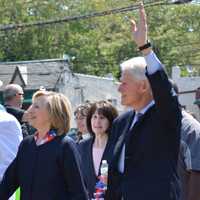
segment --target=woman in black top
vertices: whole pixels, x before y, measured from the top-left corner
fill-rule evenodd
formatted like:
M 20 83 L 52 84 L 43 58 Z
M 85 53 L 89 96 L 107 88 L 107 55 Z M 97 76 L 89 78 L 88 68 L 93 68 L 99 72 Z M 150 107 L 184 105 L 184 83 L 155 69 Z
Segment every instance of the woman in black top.
M 80 141 L 79 148 L 82 160 L 82 167 L 84 178 L 88 191 L 90 200 L 92 198 L 95 191 L 95 186 L 98 180 L 98 176 L 100 175 L 100 168 L 102 160 L 107 160 L 108 164 L 111 157 L 111 149 L 109 145 L 108 140 L 111 129 L 112 123 L 115 118 L 118 114 L 116 109 L 112 105 L 110 102 L 104 101 L 100 101 L 93 104 L 90 109 L 87 116 L 87 127 L 92 136 L 92 137 L 86 140 Z
M 71 107 L 69 101 L 64 95 L 58 93 L 45 91 L 37 91 L 33 97 L 33 103 L 28 110 L 28 115 L 30 124 L 37 129 L 35 134 L 24 139 L 20 145 L 16 158 L 14 160 L 8 168 L 4 175 L 2 182 L 0 184 L 0 200 L 7 200 L 19 186 L 21 190 L 21 200 L 88 200 L 85 190 L 79 164 L 79 155 L 76 148 L 76 144 L 64 134 L 68 132 L 70 126 L 71 112 L 70 113 Z

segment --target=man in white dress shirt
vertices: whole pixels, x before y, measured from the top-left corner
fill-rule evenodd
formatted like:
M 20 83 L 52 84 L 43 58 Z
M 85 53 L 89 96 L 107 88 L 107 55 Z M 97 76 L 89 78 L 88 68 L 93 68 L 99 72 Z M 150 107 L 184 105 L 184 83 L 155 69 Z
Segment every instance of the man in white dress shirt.
M 2 180 L 4 173 L 9 165 L 15 157 L 18 149 L 18 147 L 23 138 L 22 135 L 21 127 L 19 123 L 15 117 L 8 113 L 6 111 L 2 105 L 0 105 L 0 181 Z M 13 200 L 15 199 L 14 196 L 9 200 Z

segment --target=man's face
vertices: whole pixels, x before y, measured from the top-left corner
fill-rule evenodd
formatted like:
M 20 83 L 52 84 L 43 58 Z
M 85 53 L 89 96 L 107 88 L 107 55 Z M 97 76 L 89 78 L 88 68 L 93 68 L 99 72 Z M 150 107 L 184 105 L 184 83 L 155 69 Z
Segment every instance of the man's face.
M 18 90 L 15 96 L 15 98 L 17 102 L 17 104 L 21 107 L 23 103 L 24 98 L 24 94 L 23 90 Z
M 121 94 L 121 104 L 125 106 L 134 107 L 132 108 L 137 107 L 138 104 L 140 104 L 141 96 L 142 98 L 141 87 L 141 81 L 135 79 L 129 72 L 125 70 L 125 71 L 122 72 L 122 77 L 121 75 L 120 82 L 121 82 L 118 88 L 118 90 Z

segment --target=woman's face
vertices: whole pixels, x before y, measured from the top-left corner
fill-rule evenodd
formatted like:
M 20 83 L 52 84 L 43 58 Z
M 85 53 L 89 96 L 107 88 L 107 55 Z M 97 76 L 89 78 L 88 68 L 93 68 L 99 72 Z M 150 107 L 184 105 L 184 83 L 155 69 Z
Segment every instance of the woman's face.
M 97 111 L 95 111 L 95 112 L 92 116 L 91 120 L 91 124 L 92 130 L 95 134 L 95 135 L 100 134 L 106 134 L 106 132 L 109 126 L 109 121 L 104 115 L 100 114 L 99 115 Z
M 78 131 L 84 134 L 84 133 L 88 133 L 86 122 L 86 116 L 84 116 L 80 113 L 77 113 L 76 118 L 77 127 Z
M 35 98 L 31 106 L 29 107 L 28 112 L 28 121 L 34 128 L 38 129 L 49 128 L 50 130 L 50 120 L 49 113 L 47 109 L 47 103 L 48 101 L 46 96 L 40 96 Z

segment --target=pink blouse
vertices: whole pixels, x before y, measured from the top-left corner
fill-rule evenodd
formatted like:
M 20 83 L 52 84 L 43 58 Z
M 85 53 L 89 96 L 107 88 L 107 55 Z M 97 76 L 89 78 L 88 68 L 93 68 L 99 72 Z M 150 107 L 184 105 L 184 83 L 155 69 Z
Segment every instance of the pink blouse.
M 95 171 L 97 177 L 98 175 L 99 169 L 101 160 L 103 155 L 104 149 L 105 148 L 99 148 L 93 147 L 93 160 Z

